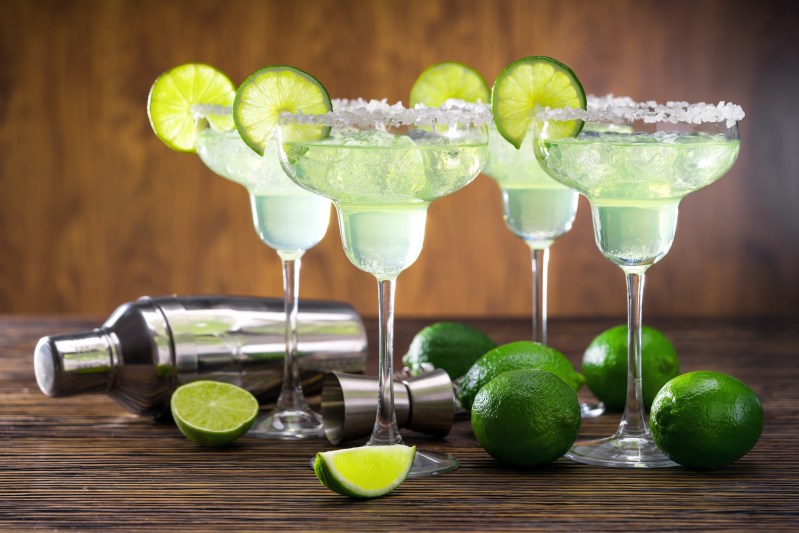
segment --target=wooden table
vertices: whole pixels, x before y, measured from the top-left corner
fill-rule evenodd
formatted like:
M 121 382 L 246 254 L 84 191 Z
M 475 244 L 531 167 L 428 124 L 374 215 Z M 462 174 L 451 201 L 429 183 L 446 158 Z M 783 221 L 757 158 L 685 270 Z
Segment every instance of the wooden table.
M 321 486 L 306 464 L 314 452 L 332 448 L 325 442 L 273 442 L 244 437 L 228 449 L 216 451 L 195 447 L 171 425 L 159 425 L 130 414 L 104 395 L 49 399 L 39 392 L 34 380 L 31 353 L 37 339 L 46 334 L 84 330 L 100 322 L 89 318 L 55 317 L 0 317 L 0 529 L 46 529 L 257 530 L 478 530 L 565 529 L 570 530 L 799 529 L 799 320 L 709 320 L 648 321 L 670 335 L 680 354 L 683 371 L 711 369 L 730 373 L 744 380 L 762 397 L 767 424 L 760 442 L 743 460 L 716 472 L 700 472 L 679 468 L 656 470 L 603 469 L 560 460 L 543 468 L 516 470 L 499 465 L 478 446 L 466 421 L 458 422 L 447 440 L 436 440 L 408 433 L 405 441 L 454 454 L 463 462 L 459 471 L 435 478 L 410 480 L 386 498 L 359 502 L 336 495 Z M 594 335 L 614 322 L 599 320 L 554 320 L 550 325 L 551 342 L 578 363 L 581 352 Z M 470 320 L 500 343 L 525 338 L 530 328 L 528 320 Z M 619 420 L 616 413 L 583 423 L 581 437 L 609 436 Z M 399 320 L 396 327 L 397 353 L 402 353 L 425 320 Z M 374 320 L 369 321 L 372 346 L 376 337 Z

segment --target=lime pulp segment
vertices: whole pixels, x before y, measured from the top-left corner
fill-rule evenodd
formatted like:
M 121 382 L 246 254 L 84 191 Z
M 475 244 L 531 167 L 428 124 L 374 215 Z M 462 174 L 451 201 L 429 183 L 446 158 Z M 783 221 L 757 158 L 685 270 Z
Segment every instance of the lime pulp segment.
M 314 471 L 322 484 L 340 494 L 357 498 L 373 498 L 389 493 L 405 480 L 413 464 L 416 451 L 415 446 L 392 445 L 388 446 L 369 446 L 318 453 L 314 465 Z

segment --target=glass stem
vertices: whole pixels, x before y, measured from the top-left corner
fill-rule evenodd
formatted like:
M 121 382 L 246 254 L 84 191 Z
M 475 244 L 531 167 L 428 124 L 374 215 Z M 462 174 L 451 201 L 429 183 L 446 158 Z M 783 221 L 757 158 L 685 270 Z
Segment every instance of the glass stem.
M 377 416 L 371 438 L 367 445 L 384 445 L 401 444 L 402 441 L 397 424 L 394 407 L 393 382 L 393 351 L 394 299 L 396 284 L 396 279 L 378 280 L 379 306 L 379 380 Z
M 628 316 L 628 369 L 627 392 L 625 411 L 616 434 L 625 437 L 644 437 L 649 435 L 649 430 L 645 417 L 642 393 L 642 358 L 641 347 L 642 325 L 642 307 L 644 284 L 644 269 L 640 270 L 625 270 L 626 276 Z
M 299 287 L 299 278 L 302 253 L 292 254 L 290 258 L 281 254 L 283 269 L 284 288 L 285 330 L 285 350 L 283 380 L 281 393 L 276 405 L 276 411 L 299 410 L 309 411 L 302 390 L 297 358 L 297 350 L 298 342 L 297 327 Z
M 532 272 L 533 276 L 532 285 L 533 308 L 532 311 L 532 341 L 547 344 L 547 284 L 549 253 L 549 247 L 543 248 L 531 248 L 532 264 Z

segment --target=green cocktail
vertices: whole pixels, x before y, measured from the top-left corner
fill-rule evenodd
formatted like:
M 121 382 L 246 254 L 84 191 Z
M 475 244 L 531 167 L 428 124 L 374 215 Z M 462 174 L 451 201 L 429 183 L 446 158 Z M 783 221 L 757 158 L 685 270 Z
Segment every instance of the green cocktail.
M 493 124 L 489 128 L 489 155 L 483 173 L 495 180 L 499 186 L 502 194 L 503 212 L 506 224 L 513 233 L 524 240 L 533 249 L 542 249 L 549 248 L 555 240 L 570 230 L 576 214 L 578 196 L 576 192 L 552 179 L 540 165 L 536 159 L 530 143 L 526 143 L 518 150 L 501 136 Z
M 325 198 L 314 194 L 294 184 L 285 174 L 280 164 L 276 140 L 270 144 L 264 156 L 257 155 L 244 143 L 236 130 L 218 132 L 209 127 L 201 127 L 197 135 L 196 146 L 198 155 L 209 168 L 219 175 L 243 185 L 249 191 L 254 225 L 263 242 L 276 251 L 283 257 L 297 257 L 320 242 L 328 229 L 330 211 L 330 202 Z
M 562 178 L 563 182 L 588 198 L 591 204 L 597 245 L 608 259 L 620 265 L 636 266 L 653 264 L 667 253 L 673 241 L 680 199 L 689 193 L 708 185 L 725 174 L 735 161 L 739 150 L 740 141 L 715 134 L 625 134 L 609 132 L 601 132 L 568 139 L 546 141 L 546 165 Z
M 378 131 L 334 131 L 328 139 L 315 142 L 283 142 L 284 161 L 297 184 L 333 200 L 336 205 L 345 252 L 355 266 L 382 279 L 394 278 L 417 259 L 422 249 L 427 207 L 432 200 L 451 193 L 467 185 L 479 171 L 486 156 L 486 140 L 477 138 L 452 140 L 448 137 L 423 131 L 395 134 Z
M 741 107 L 730 104 L 719 105 L 672 103 L 662 106 L 653 103 L 637 104 L 628 99 L 615 99 L 589 110 L 571 109 L 539 110 L 537 117 L 544 126 L 535 146 L 539 160 L 554 178 L 585 196 L 591 204 L 596 242 L 604 256 L 621 267 L 627 276 L 628 326 L 628 386 L 625 412 L 616 434 L 605 439 L 577 443 L 566 456 L 575 461 L 610 467 L 658 467 L 675 465 L 656 448 L 649 433 L 641 395 L 641 312 L 645 271 L 668 252 L 675 235 L 679 202 L 686 195 L 708 185 L 723 176 L 734 163 L 740 147 L 737 123 L 744 116 Z M 549 130 L 558 131 L 558 122 L 585 120 L 583 132 L 576 136 L 550 134 Z M 626 131 L 618 131 L 614 124 L 624 124 Z
M 402 443 L 396 422 L 393 401 L 393 301 L 397 276 L 417 259 L 422 249 L 427 208 L 433 200 L 456 191 L 471 182 L 481 170 L 487 155 L 487 133 L 485 124 L 491 119 L 487 107 L 471 105 L 413 110 L 378 102 L 339 102 L 332 113 L 313 117 L 293 115 L 283 117 L 283 128 L 315 121 L 333 127 L 326 138 L 309 141 L 281 140 L 281 160 L 289 176 L 299 185 L 331 199 L 337 210 L 343 246 L 350 261 L 358 268 L 374 275 L 378 282 L 380 309 L 380 366 L 377 417 L 369 445 L 386 445 Z M 418 450 L 410 476 L 425 476 L 452 470 L 458 467 L 458 460 L 446 454 Z

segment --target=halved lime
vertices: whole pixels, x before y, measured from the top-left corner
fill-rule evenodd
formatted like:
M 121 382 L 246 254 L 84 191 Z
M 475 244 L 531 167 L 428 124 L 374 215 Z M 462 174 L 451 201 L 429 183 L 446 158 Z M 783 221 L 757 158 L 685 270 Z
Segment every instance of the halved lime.
M 228 107 L 232 105 L 235 97 L 235 86 L 225 74 L 210 65 L 196 63 L 190 63 L 177 66 L 163 73 L 155 80 L 148 95 L 147 110 L 151 126 L 159 139 L 172 149 L 185 152 L 195 152 L 195 120 L 192 114 L 192 106 L 199 104 L 224 106 Z M 234 124 L 229 116 L 213 115 L 207 119 L 216 130 L 233 130 Z
M 373 498 L 385 495 L 392 491 L 405 480 L 413 464 L 417 448 L 399 444 L 383 446 L 368 446 L 317 453 L 314 465 L 314 471 L 322 484 L 337 493 L 354 498 Z
M 411 90 L 409 103 L 411 107 L 421 103 L 428 107 L 439 107 L 447 100 L 453 98 L 475 103 L 479 101 L 487 104 L 490 99 L 490 92 L 487 84 L 482 76 L 475 70 L 459 62 L 444 62 L 432 66 L 423 71 L 414 84 Z
M 332 110 L 330 98 L 325 88 L 316 78 L 305 72 L 289 66 L 269 66 L 261 69 L 252 74 L 237 90 L 233 108 L 233 115 L 237 130 L 247 145 L 262 156 L 276 128 L 282 112 L 294 113 L 301 112 L 307 115 L 324 114 Z M 308 141 L 322 139 L 328 135 L 330 128 L 320 124 L 289 124 L 284 127 L 285 140 Z
M 246 390 L 231 384 L 211 381 L 196 381 L 179 387 L 171 397 L 171 412 L 176 423 L 181 432 L 192 441 L 203 446 L 221 446 L 232 442 L 249 430 L 258 414 L 259 404 L 253 395 Z
M 500 134 L 518 149 L 533 121 L 536 106 L 541 107 L 561 108 L 566 107 L 586 109 L 586 97 L 582 85 L 569 67 L 551 58 L 542 56 L 533 56 L 517 60 L 506 67 L 496 80 L 492 92 L 492 108 L 495 123 Z M 555 138 L 576 136 L 582 127 L 582 120 L 552 123 L 550 133 Z

